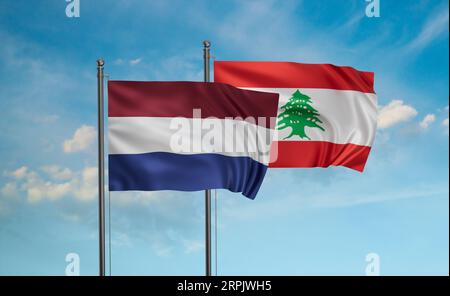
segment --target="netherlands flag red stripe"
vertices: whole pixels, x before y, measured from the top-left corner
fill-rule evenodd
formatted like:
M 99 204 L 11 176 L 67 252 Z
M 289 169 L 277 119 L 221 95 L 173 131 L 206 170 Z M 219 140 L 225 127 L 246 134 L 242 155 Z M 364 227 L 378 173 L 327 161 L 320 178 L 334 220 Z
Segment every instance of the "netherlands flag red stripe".
M 269 119 L 273 114 L 273 110 L 277 109 L 278 99 L 278 94 L 239 89 L 230 85 L 219 83 L 187 82 L 144 82 L 122 81 L 109 81 L 108 86 L 108 117 L 178 117 L 193 118 L 193 109 L 201 109 L 201 118 L 215 117 L 219 119 L 240 117 L 244 118 L 251 117 L 257 119 L 262 117 Z M 270 120 L 258 122 L 259 125 L 269 126 Z
M 359 71 L 351 67 L 345 67 L 328 64 L 306 64 L 290 62 L 244 62 L 222 61 L 216 61 L 214 71 L 215 81 L 228 83 L 237 87 L 268 88 L 317 88 L 343 90 L 352 90 L 367 93 L 374 93 L 374 73 Z
M 271 158 L 269 167 L 274 168 L 300 168 L 315 167 L 344 166 L 361 172 L 364 170 L 365 164 L 370 152 L 371 147 L 351 144 L 337 144 L 328 142 L 314 141 L 309 142 L 303 141 L 277 141 L 272 144 L 271 149 Z

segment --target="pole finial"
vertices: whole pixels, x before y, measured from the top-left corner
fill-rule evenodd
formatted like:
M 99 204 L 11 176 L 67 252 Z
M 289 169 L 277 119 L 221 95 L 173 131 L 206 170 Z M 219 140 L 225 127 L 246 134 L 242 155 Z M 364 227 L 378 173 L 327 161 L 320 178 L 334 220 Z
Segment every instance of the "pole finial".
M 104 65 L 104 60 L 101 58 L 100 57 L 97 61 L 97 66 L 99 67 L 103 67 Z
M 203 42 L 203 46 L 206 48 L 210 48 L 211 44 L 211 42 L 207 40 L 204 40 Z

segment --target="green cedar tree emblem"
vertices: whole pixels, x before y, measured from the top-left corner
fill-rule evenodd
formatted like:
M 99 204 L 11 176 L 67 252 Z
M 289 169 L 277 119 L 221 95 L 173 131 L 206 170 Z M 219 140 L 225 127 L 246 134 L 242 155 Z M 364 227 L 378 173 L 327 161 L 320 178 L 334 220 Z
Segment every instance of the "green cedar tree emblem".
M 318 128 L 323 131 L 326 131 L 323 127 L 318 124 L 323 123 L 319 118 L 320 115 L 316 109 L 311 106 L 312 102 L 311 98 L 303 94 L 297 89 L 287 103 L 280 108 L 284 111 L 278 115 L 279 120 L 278 122 L 277 129 L 281 130 L 290 127 L 291 131 L 290 135 L 284 138 L 285 139 L 290 138 L 296 135 L 303 139 L 303 138 L 310 139 L 305 132 L 305 127 Z

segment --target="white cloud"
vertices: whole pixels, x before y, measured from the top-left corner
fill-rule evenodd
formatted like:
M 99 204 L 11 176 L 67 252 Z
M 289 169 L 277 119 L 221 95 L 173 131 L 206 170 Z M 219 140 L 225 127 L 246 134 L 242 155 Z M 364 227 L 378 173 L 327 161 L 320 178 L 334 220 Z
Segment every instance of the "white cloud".
M 429 125 L 434 122 L 435 122 L 436 118 L 437 117 L 433 114 L 427 114 L 419 124 L 422 129 L 428 129 Z
M 408 48 L 413 49 L 421 49 L 427 46 L 437 38 L 448 30 L 449 22 L 449 13 L 448 8 L 440 10 L 438 13 L 431 15 L 425 24 L 422 28 L 419 34 L 409 43 Z
M 142 62 L 142 58 L 138 58 L 130 60 L 130 65 L 134 65 L 132 66 L 140 64 Z
M 83 170 L 81 175 L 81 179 L 75 184 L 78 185 L 75 192 L 75 197 L 82 201 L 88 201 L 92 200 L 97 196 L 98 192 L 98 167 L 88 167 Z
M 383 129 L 391 127 L 401 122 L 404 122 L 416 116 L 418 113 L 414 107 L 404 104 L 402 100 L 393 100 L 387 105 L 380 108 L 378 116 L 378 128 Z
M 41 169 L 46 173 L 43 175 L 31 170 L 24 166 L 8 174 L 14 178 L 15 180 L 6 184 L 1 191 L 3 195 L 17 195 L 22 192 L 25 195 L 28 202 L 35 203 L 47 200 L 53 201 L 61 199 L 65 197 L 71 196 L 80 201 L 90 201 L 97 196 L 97 167 L 86 167 L 80 172 L 74 172 L 67 168 L 63 168 L 56 166 L 45 166 Z
M 71 190 L 71 185 L 69 182 L 58 184 L 43 181 L 42 179 L 37 179 L 32 182 L 26 185 L 27 189 L 27 198 L 30 203 L 35 203 L 45 199 L 53 200 L 57 200 L 67 195 Z
M 71 139 L 65 140 L 63 144 L 63 148 L 65 153 L 70 153 L 77 152 L 85 150 L 90 147 L 96 137 L 96 130 L 93 126 L 83 125 L 75 131 L 74 135 Z
M 447 135 L 449 134 L 449 119 L 448 117 L 444 119 L 441 124 L 442 124 L 442 125 L 445 129 L 444 133 Z
M 19 168 L 10 174 L 13 176 L 17 179 L 21 179 L 25 177 L 26 176 L 28 172 L 28 168 L 25 166 L 23 166 Z
M 15 182 L 8 182 L 10 183 L 6 183 L 1 190 L 1 192 L 2 196 L 11 197 L 16 197 L 18 193 L 18 191 L 17 186 Z
M 68 168 L 62 168 L 56 165 L 47 165 L 49 166 L 44 166 L 43 165 L 42 170 L 46 173 L 52 178 L 58 180 L 67 180 L 72 178 L 73 176 L 73 172 Z
M 30 170 L 26 167 L 21 167 L 11 174 L 17 178 L 16 185 L 20 191 L 25 192 L 27 197 L 28 202 L 35 203 L 45 199 L 54 200 L 60 199 L 69 193 L 71 189 L 71 186 L 70 182 L 54 183 L 41 177 L 38 173 Z
M 445 118 L 442 122 L 442 124 L 443 126 L 448 128 L 449 126 L 449 118 Z

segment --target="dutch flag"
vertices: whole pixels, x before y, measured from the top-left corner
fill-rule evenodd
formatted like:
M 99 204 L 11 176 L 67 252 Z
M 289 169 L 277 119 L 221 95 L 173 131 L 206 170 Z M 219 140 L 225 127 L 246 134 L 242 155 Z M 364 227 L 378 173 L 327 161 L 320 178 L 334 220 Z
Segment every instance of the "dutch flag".
M 194 191 L 209 189 L 223 188 L 238 192 L 250 198 L 255 198 L 265 176 L 270 157 L 270 148 L 275 127 L 278 102 L 278 94 L 238 89 L 228 84 L 195 82 L 153 82 L 109 81 L 108 86 L 109 173 L 109 191 L 142 191 L 165 190 Z

